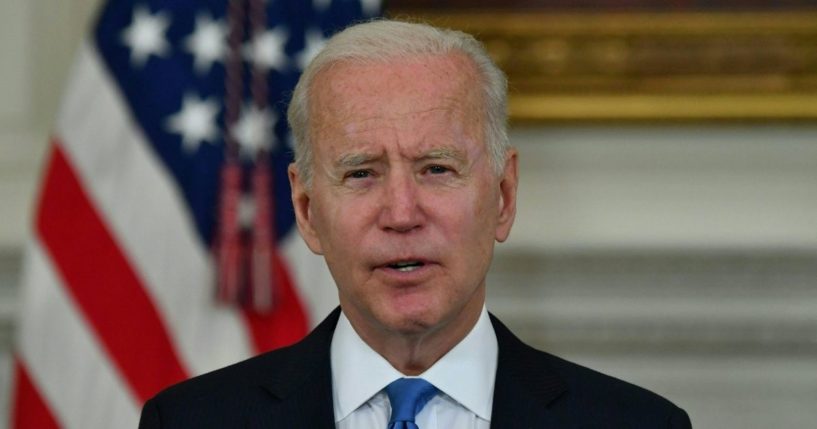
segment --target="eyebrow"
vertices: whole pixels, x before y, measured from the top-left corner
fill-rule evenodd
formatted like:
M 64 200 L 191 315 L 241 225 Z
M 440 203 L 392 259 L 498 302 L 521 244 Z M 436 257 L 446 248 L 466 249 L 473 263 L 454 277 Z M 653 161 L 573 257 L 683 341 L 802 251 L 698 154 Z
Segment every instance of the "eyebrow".
M 463 162 L 466 157 L 462 151 L 454 148 L 443 147 L 443 148 L 434 149 L 423 155 L 420 159 L 424 160 L 428 160 L 441 159 L 450 160 L 458 162 Z
M 345 154 L 338 159 L 335 165 L 339 167 L 357 167 L 363 165 L 372 161 L 378 158 L 378 157 L 372 154 L 362 153 L 352 153 L 348 154 Z
M 341 168 L 352 168 L 361 166 L 381 158 L 380 156 L 369 153 L 349 153 L 343 155 L 335 162 L 335 166 Z M 454 148 L 443 147 L 431 150 L 418 158 L 420 160 L 451 160 L 457 162 L 463 162 L 466 158 L 462 151 Z

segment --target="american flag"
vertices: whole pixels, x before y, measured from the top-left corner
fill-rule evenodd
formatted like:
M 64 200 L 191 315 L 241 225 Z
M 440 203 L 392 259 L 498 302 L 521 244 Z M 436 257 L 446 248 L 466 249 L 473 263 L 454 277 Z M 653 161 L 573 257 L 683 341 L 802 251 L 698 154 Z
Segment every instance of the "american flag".
M 322 259 L 311 254 L 295 232 L 286 169 L 291 160 L 292 145 L 285 119 L 286 101 L 302 70 L 330 34 L 355 21 L 380 13 L 380 0 L 109 0 L 102 8 L 90 37 L 79 49 L 55 127 L 26 258 L 12 392 L 10 428 L 136 428 L 142 403 L 167 385 L 299 339 L 336 304 L 336 292 Z

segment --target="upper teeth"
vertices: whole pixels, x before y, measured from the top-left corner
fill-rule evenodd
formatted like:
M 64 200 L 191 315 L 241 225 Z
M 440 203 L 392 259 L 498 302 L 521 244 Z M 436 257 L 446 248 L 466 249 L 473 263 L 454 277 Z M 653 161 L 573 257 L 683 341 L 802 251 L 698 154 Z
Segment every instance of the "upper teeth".
M 417 268 L 421 265 L 422 265 L 420 262 L 416 261 L 407 261 L 405 262 L 399 262 L 392 264 L 393 267 L 400 271 L 407 272 L 405 271 L 410 271 Z

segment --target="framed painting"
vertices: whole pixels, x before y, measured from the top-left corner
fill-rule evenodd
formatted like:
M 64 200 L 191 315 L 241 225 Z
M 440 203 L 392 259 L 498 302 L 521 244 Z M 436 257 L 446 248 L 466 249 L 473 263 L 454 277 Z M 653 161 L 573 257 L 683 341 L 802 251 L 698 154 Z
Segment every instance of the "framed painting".
M 387 15 L 468 31 L 480 39 L 509 78 L 511 119 L 516 123 L 582 121 L 817 121 L 817 5 L 814 1 L 726 0 L 574 0 L 450 0 L 446 2 L 427 0 L 393 0 L 387 3 Z

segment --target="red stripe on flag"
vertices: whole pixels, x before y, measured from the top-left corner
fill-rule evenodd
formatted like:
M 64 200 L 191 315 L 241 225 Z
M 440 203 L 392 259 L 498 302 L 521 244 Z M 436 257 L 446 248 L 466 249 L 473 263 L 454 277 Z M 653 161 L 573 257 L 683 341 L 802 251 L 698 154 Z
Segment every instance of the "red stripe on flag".
M 141 280 L 119 248 L 100 215 L 96 211 L 59 144 L 54 144 L 46 175 L 36 222 L 36 228 L 69 292 L 107 351 L 109 356 L 140 400 L 145 401 L 167 385 L 183 380 L 187 375 L 181 364 L 162 320 L 142 285 Z
M 26 369 L 20 360 L 16 356 L 14 360 L 15 384 L 11 390 L 14 403 L 11 405 L 11 429 L 58 429 L 59 425 L 37 389 L 33 383 Z
M 276 251 L 272 251 L 272 272 L 275 277 L 275 288 L 274 306 L 271 312 L 261 313 L 248 309 L 243 312 L 248 325 L 257 352 L 263 352 L 295 343 L 304 337 L 308 332 L 308 322 L 304 309 L 286 266 Z

